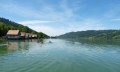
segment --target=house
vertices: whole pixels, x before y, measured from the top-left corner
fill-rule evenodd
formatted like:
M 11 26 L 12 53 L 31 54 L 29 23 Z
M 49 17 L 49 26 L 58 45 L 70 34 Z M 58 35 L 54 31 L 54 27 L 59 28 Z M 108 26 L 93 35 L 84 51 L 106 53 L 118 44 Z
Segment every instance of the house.
M 25 32 L 21 32 L 21 39 L 25 39 L 26 33 Z
M 32 38 L 32 34 L 30 32 L 29 34 L 29 38 L 31 39 Z
M 25 38 L 29 38 L 29 33 L 26 33 L 25 36 Z
M 37 35 L 36 34 L 32 34 L 32 38 L 37 38 Z
M 19 39 L 21 34 L 20 35 L 20 31 L 18 30 L 9 30 L 6 35 L 7 39 Z
M 30 33 L 26 33 L 25 38 L 31 39 L 32 38 L 32 34 Z

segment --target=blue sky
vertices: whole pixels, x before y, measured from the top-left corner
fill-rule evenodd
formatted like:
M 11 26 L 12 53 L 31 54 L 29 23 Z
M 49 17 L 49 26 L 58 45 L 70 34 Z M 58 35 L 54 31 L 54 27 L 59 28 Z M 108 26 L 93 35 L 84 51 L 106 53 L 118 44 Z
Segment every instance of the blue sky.
M 0 17 L 3 17 L 19 23 L 23 25 L 27 26 L 37 31 L 46 33 L 47 34 L 51 36 L 54 36 L 63 34 L 67 32 L 75 31 L 92 30 L 112 29 L 120 29 L 120 0 L 0 0 Z

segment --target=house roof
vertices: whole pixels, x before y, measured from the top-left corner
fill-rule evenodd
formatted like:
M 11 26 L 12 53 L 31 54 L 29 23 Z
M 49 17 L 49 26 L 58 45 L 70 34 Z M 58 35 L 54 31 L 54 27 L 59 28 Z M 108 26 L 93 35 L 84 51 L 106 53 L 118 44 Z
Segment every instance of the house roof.
M 7 35 L 18 35 L 19 34 L 19 30 L 9 30 L 7 33 Z
M 27 34 L 25 32 L 21 32 L 21 36 L 25 36 Z

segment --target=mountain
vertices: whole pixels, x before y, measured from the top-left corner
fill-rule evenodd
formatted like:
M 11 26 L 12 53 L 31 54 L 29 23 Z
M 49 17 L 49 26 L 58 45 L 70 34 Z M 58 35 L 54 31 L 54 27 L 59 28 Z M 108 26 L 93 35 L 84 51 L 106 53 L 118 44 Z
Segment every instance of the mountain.
M 44 38 L 42 37 L 46 38 L 44 37 L 49 37 L 49 36 L 41 32 L 39 32 L 35 31 L 28 27 L 14 22 L 9 20 L 10 19 L 0 18 L 0 37 L 5 36 L 8 30 L 16 30 L 17 29 L 23 32 L 29 33 L 33 33 L 39 35 L 37 36 Z
M 59 36 L 56 38 L 64 38 L 69 39 L 67 38 L 71 39 L 69 38 L 74 39 L 83 39 L 96 40 L 109 40 L 114 39 L 118 40 L 119 39 L 120 41 L 120 30 L 86 30 L 88 31 L 84 31 L 70 32 Z

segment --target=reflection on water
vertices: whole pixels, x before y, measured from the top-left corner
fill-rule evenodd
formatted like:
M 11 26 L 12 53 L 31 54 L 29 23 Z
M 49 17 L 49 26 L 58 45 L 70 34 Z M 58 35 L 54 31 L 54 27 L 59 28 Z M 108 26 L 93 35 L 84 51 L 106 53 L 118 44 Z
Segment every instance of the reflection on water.
M 7 52 L 7 46 L 0 46 L 0 56 L 2 54 L 6 54 Z
M 44 40 L 43 39 L 39 40 L 31 39 L 30 40 L 26 40 L 14 41 L 11 40 L 6 42 L 7 43 L 1 44 L 0 45 L 1 45 L 0 48 L 0 54 L 7 53 L 13 51 L 11 52 L 16 51 L 29 50 L 30 46 L 29 48 L 30 44 L 30 42 L 34 42 L 39 43 L 42 48 L 43 43 L 44 45 Z
M 8 50 L 11 51 L 15 51 L 21 49 L 25 49 L 27 47 L 25 46 L 29 46 L 24 42 L 9 42 L 7 46 L 8 46 Z
M 83 39 L 67 39 L 65 40 L 70 41 L 74 43 L 74 42 L 78 42 L 83 44 L 86 43 L 84 44 L 88 43 L 86 44 L 91 44 L 104 45 L 119 45 L 120 47 L 120 40 L 91 40 L 85 39 L 87 40 Z
M 119 45 L 101 44 L 97 44 L 81 42 L 77 41 L 56 39 L 47 39 L 43 40 L 34 40 L 16 41 L 9 41 L 4 44 L 1 44 L 0 47 L 0 72 L 120 72 L 120 47 Z

